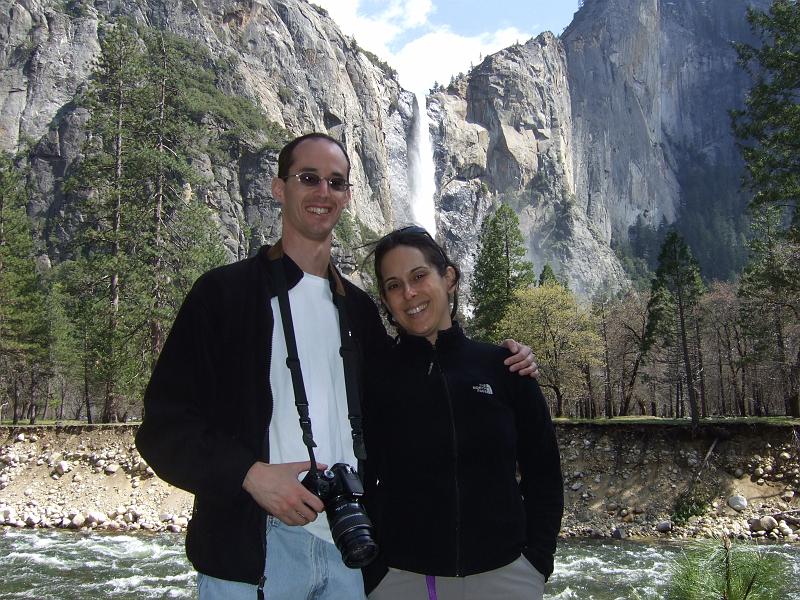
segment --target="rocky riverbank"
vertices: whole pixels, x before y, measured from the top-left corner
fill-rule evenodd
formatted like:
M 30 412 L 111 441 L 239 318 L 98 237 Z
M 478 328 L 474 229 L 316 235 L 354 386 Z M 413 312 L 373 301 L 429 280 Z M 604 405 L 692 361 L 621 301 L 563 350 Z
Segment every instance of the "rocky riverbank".
M 660 425 L 617 424 L 557 424 L 565 486 L 566 507 L 562 535 L 568 537 L 645 537 L 678 538 L 726 536 L 738 538 L 765 538 L 777 541 L 800 543 L 800 427 L 732 424 L 704 427 L 695 432 L 683 427 Z M 0 526 L 86 530 L 183 532 L 191 516 L 192 496 L 161 481 L 139 455 L 134 446 L 135 425 L 110 426 L 26 427 L 0 428 Z

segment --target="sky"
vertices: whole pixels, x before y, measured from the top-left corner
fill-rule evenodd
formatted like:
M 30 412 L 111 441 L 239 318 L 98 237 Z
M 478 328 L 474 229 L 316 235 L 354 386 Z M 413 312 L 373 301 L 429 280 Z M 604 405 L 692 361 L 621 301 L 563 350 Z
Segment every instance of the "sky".
M 374 53 L 398 71 L 401 86 L 416 92 L 425 92 L 436 82 L 446 84 L 454 74 L 468 71 L 471 65 L 477 65 L 482 58 L 518 42 L 523 43 L 547 29 L 557 35 L 571 22 L 580 0 L 311 0 L 312 3 L 325 8 L 343 32 L 354 37 L 360 46 Z

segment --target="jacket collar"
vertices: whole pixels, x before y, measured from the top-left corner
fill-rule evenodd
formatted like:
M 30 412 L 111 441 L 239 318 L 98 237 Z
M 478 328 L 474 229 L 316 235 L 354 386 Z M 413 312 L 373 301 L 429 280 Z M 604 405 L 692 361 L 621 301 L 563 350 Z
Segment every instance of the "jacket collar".
M 437 335 L 437 339 L 434 347 L 438 350 L 446 351 L 460 345 L 467 338 L 457 320 L 453 322 L 452 326 L 445 330 L 440 330 Z M 428 340 L 424 337 L 410 335 L 402 331 L 398 334 L 397 343 L 411 349 L 431 348 L 432 346 Z
M 291 289 L 303 278 L 303 272 L 297 264 L 283 251 L 282 240 L 279 239 L 273 246 L 265 245 L 258 251 L 264 260 L 282 260 L 286 274 L 288 288 Z M 345 287 L 341 276 L 331 260 L 328 267 L 328 277 L 332 293 L 342 297 L 345 297 Z

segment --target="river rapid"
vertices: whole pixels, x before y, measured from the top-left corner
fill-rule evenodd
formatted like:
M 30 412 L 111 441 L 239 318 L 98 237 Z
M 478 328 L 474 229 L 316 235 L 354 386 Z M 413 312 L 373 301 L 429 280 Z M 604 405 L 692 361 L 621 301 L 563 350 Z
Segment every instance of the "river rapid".
M 196 598 L 195 574 L 184 555 L 183 535 L 163 535 L 87 534 L 49 530 L 26 530 L 8 529 L 0 532 L 0 552 L 3 576 L 0 580 L 0 599 L 51 599 L 60 600 Z M 667 564 L 682 550 L 679 544 L 658 544 L 629 541 L 568 540 L 559 540 L 555 571 L 550 579 L 545 596 L 547 600 L 622 600 L 663 598 L 668 580 Z M 786 600 L 800 600 L 800 547 L 772 545 L 763 549 L 785 556 L 790 566 L 790 580 L 794 586 Z

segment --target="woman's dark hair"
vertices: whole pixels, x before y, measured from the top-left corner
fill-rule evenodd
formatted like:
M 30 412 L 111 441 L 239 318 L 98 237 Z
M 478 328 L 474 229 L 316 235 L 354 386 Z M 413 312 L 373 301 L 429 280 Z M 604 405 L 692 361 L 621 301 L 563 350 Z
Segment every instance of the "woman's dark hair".
M 457 310 L 458 304 L 457 285 L 460 280 L 461 273 L 457 265 L 449 259 L 445 251 L 424 228 L 417 226 L 408 226 L 390 232 L 377 241 L 374 250 L 374 269 L 381 291 L 383 287 L 383 276 L 381 266 L 384 256 L 391 250 L 399 246 L 407 246 L 415 248 L 421 251 L 427 263 L 434 267 L 440 275 L 444 276 L 448 267 L 454 268 L 456 288 L 453 293 L 453 305 L 450 316 L 454 320 Z M 390 323 L 396 326 L 388 308 L 384 305 Z
M 351 165 L 350 160 L 345 147 L 340 141 L 324 133 L 318 132 L 313 132 L 296 138 L 287 143 L 280 151 L 278 159 L 278 178 L 285 178 L 289 176 L 289 170 L 294 161 L 293 153 L 296 147 L 301 143 L 310 139 L 321 139 L 335 144 L 342 152 L 346 160 L 348 172 L 344 175 L 349 176 Z

